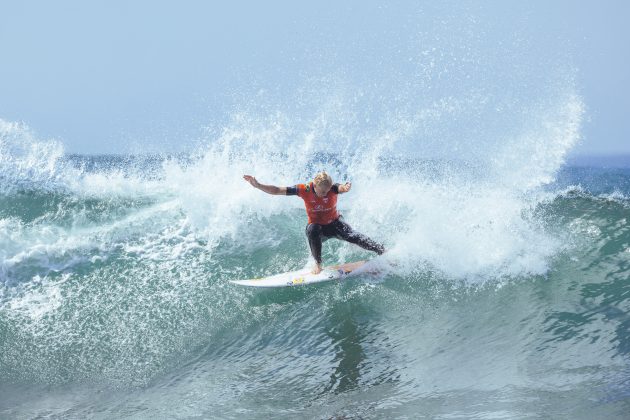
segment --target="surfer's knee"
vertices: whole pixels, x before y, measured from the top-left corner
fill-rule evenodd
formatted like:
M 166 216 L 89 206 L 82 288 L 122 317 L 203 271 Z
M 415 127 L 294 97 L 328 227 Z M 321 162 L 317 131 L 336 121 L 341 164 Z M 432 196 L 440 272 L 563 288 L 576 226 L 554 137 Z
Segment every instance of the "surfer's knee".
M 322 232 L 322 226 L 318 224 L 312 223 L 313 224 L 308 224 L 306 228 L 306 233 L 308 237 L 321 236 Z

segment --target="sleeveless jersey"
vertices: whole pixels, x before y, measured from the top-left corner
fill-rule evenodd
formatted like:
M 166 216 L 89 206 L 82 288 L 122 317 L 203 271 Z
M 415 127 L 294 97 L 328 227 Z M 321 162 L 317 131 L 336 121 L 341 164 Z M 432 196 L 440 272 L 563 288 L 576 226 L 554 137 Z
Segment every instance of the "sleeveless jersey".
M 308 218 L 308 224 L 317 223 L 315 224 L 327 225 L 339 218 L 339 215 L 336 208 L 338 191 L 338 184 L 335 184 L 326 195 L 325 197 L 318 197 L 315 192 L 313 183 L 312 182 L 308 184 L 297 184 L 294 188 L 297 195 L 304 200 L 305 207 Z

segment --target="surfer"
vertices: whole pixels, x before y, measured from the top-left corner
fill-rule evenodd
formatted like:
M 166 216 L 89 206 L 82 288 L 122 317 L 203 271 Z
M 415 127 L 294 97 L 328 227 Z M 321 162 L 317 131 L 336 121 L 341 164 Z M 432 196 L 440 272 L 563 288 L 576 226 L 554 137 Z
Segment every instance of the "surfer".
M 254 176 L 244 174 L 243 178 L 255 188 L 272 195 L 296 195 L 303 199 L 308 217 L 306 232 L 311 252 L 316 264 L 312 271 L 313 275 L 322 272 L 322 260 L 321 256 L 322 242 L 332 237 L 344 240 L 381 255 L 385 251 L 384 246 L 374 241 L 366 236 L 355 231 L 344 221 L 336 209 L 337 195 L 350 191 L 352 183 L 348 182 L 342 185 L 332 182 L 332 178 L 325 172 L 319 172 L 311 182 L 306 184 L 300 184 L 290 187 L 279 187 L 271 185 L 265 185 L 258 182 Z

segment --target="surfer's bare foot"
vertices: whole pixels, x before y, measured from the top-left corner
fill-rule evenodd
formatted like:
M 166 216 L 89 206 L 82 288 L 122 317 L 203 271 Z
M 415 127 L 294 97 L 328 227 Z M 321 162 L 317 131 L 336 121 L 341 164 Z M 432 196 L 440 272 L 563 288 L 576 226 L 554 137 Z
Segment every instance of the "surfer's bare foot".
M 322 270 L 322 268 L 320 264 L 316 264 L 311 271 L 312 274 L 319 274 Z

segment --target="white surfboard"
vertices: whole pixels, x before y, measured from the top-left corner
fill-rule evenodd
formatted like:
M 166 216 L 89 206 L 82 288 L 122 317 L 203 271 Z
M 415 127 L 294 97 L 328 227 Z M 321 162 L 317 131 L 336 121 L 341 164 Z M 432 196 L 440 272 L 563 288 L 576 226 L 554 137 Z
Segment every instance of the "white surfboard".
M 233 280 L 229 282 L 236 284 L 251 287 L 285 287 L 300 286 L 329 281 L 340 280 L 349 276 L 361 272 L 365 272 L 360 268 L 365 267 L 366 261 L 355 262 L 326 267 L 318 274 L 312 274 L 310 268 L 289 272 L 261 278 L 244 280 Z

